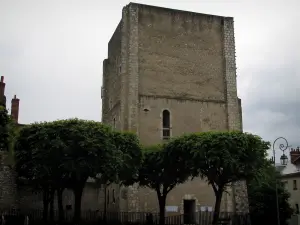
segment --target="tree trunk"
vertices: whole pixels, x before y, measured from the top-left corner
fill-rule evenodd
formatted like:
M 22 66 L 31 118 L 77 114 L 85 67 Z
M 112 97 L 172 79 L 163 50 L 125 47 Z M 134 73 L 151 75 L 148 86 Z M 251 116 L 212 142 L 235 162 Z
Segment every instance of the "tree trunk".
M 48 210 L 49 196 L 49 192 L 48 188 L 44 188 L 43 191 L 43 219 L 46 224 L 48 217 Z
M 59 221 L 63 221 L 64 219 L 64 213 L 63 204 L 63 200 L 62 196 L 63 194 L 64 188 L 58 188 L 57 193 L 57 200 L 59 215 Z
M 159 193 L 157 193 L 158 197 L 159 205 L 159 225 L 164 225 L 165 223 L 165 209 L 166 199 L 166 195 L 162 194 L 162 195 Z
M 51 222 L 54 221 L 54 198 L 55 190 L 53 189 L 51 189 L 50 194 L 50 217 L 49 217 Z
M 215 207 L 213 215 L 213 218 L 212 225 L 214 225 L 218 224 L 220 210 L 222 197 L 223 192 L 222 188 L 221 190 L 219 190 L 216 192 L 215 193 L 216 200 L 215 201 Z
M 74 192 L 75 202 L 74 206 L 75 204 L 74 215 L 74 220 L 75 224 L 80 222 L 81 216 L 81 204 L 82 196 L 85 182 L 84 184 L 78 184 L 78 186 L 73 190 Z

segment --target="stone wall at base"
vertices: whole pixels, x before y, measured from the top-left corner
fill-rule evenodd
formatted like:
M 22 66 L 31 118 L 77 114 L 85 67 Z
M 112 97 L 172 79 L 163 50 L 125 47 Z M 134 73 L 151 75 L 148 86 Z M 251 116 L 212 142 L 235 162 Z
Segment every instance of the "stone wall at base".
M 10 153 L 1 151 L 0 154 L 0 208 L 18 208 L 17 190 L 16 179 L 16 173 L 13 167 L 9 162 L 9 154 Z
M 95 184 L 87 183 L 84 189 L 82 199 L 82 211 L 97 211 L 95 210 L 103 211 L 104 207 L 104 194 L 103 189 L 99 189 L 93 185 Z M 33 190 L 30 186 L 22 186 L 24 185 L 18 187 L 19 204 L 19 208 L 22 209 L 43 210 L 43 194 L 41 191 L 37 191 Z M 72 190 L 66 189 L 63 193 L 63 203 L 64 209 L 70 208 L 69 210 L 71 213 L 74 209 L 74 196 Z M 55 194 L 54 203 L 54 207 L 56 210 L 58 209 L 57 204 L 57 197 Z
M 167 207 L 170 206 L 177 208 L 177 210 L 173 212 L 167 211 L 166 214 L 169 215 L 176 215 L 184 213 L 184 200 L 195 200 L 195 213 L 205 209 L 209 210 L 214 208 L 215 200 L 215 196 L 212 187 L 206 182 L 200 178 L 196 178 L 179 185 L 169 192 L 167 197 L 166 204 Z M 128 212 L 146 212 L 159 213 L 159 206 L 156 192 L 149 188 L 144 187 L 140 187 L 136 184 L 127 188 L 127 196 Z M 231 188 L 228 193 L 224 193 L 221 205 L 221 211 L 233 212 L 233 205 L 231 195 L 232 193 L 230 192 Z M 122 208 L 119 210 L 124 211 Z

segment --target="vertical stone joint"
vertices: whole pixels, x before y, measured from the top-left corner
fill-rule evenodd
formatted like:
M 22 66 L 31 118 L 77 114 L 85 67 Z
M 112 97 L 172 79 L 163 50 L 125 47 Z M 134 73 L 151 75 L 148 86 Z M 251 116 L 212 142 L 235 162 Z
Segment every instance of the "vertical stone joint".
M 223 32 L 224 40 L 224 48 L 225 70 L 226 90 L 227 104 L 228 126 L 229 130 L 242 130 L 241 102 L 237 96 L 236 68 L 235 46 L 234 27 L 234 23 L 233 18 L 224 18 Z M 232 184 L 233 199 L 235 212 L 249 212 L 249 207 L 247 190 L 246 181 L 240 181 Z

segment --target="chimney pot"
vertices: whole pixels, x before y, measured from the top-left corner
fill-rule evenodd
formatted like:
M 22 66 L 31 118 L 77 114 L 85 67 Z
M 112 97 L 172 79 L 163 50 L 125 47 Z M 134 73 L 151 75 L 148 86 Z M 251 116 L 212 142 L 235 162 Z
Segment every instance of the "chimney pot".
M 4 76 L 1 76 L 1 83 L 5 82 L 4 81 Z
M 291 148 L 290 155 L 291 159 L 291 163 L 295 164 L 299 164 L 295 162 L 298 161 L 300 158 L 300 148 L 299 146 L 296 148 Z
M 16 96 L 15 94 L 14 97 L 11 101 L 11 115 L 15 122 L 18 123 L 19 111 L 19 100 Z

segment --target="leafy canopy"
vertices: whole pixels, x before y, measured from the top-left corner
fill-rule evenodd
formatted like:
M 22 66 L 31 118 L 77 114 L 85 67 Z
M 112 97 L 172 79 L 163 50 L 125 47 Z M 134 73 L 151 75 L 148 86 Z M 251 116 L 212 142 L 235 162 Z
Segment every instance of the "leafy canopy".
M 69 180 L 74 186 L 79 180 L 85 182 L 88 177 L 93 177 L 100 173 L 107 173 L 111 174 L 114 167 L 112 167 L 116 155 L 115 146 L 112 140 L 112 132 L 109 127 L 97 122 L 74 119 L 69 120 L 62 120 L 51 122 L 38 123 L 26 126 L 21 129 L 15 148 L 16 152 L 17 166 L 20 175 L 30 178 L 38 179 L 49 180 L 49 176 L 55 176 L 59 174 L 63 174 L 65 179 Z
M 128 181 L 132 180 L 137 178 L 138 174 L 138 169 L 140 168 L 142 160 L 142 151 L 140 143 L 138 138 L 135 134 L 128 132 L 123 132 L 113 131 L 113 139 L 115 147 L 118 152 L 119 158 L 115 159 L 120 161 L 117 163 L 112 163 L 112 165 L 118 165 L 117 179 L 121 184 L 128 184 Z M 110 177 L 114 177 L 114 174 L 111 174 Z
M 51 125 L 51 123 L 34 123 L 36 124 L 27 125 L 20 129 L 19 134 L 16 140 L 15 148 L 16 168 L 19 176 L 25 178 L 29 181 L 39 186 L 43 186 L 53 184 L 59 181 L 55 180 L 55 176 L 60 176 L 63 157 L 63 151 L 61 151 L 63 144 L 59 138 L 56 134 L 56 130 Z
M 266 154 L 266 150 L 269 149 L 269 143 L 264 141 L 258 136 L 251 134 L 239 132 L 204 132 L 206 133 L 201 133 L 186 135 L 174 140 L 169 143 L 169 148 L 178 150 L 177 154 L 181 154 L 186 160 L 190 161 L 190 166 L 193 167 L 193 175 L 199 175 L 207 179 L 208 183 L 212 185 L 215 191 L 219 188 L 223 188 L 228 184 L 235 181 L 244 180 L 254 176 L 257 174 L 257 169 L 263 165 Z M 173 151 L 169 151 L 170 157 L 173 157 Z

